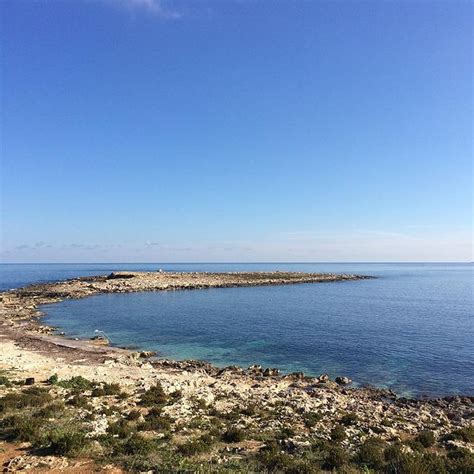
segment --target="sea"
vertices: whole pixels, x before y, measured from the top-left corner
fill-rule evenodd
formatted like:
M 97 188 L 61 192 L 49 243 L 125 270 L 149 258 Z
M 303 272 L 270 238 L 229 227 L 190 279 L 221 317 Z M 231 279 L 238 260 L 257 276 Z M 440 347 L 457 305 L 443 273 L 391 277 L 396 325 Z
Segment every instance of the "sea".
M 71 337 L 88 339 L 102 330 L 115 346 L 157 351 L 159 357 L 175 359 L 201 359 L 222 367 L 230 365 L 248 366 L 254 364 L 278 368 L 284 373 L 301 371 L 308 375 L 348 376 L 356 386 L 373 386 L 390 389 L 403 397 L 435 397 L 460 394 L 474 396 L 474 324 L 473 265 L 469 263 L 232 263 L 166 263 L 140 264 L 109 263 L 105 264 L 0 264 L 0 289 L 5 290 L 30 284 L 90 275 L 101 275 L 120 270 L 185 272 L 266 271 L 275 270 L 313 272 L 352 273 L 377 277 L 368 280 L 294 285 L 97 295 L 86 299 L 70 300 L 41 307 L 46 314 L 44 322 Z

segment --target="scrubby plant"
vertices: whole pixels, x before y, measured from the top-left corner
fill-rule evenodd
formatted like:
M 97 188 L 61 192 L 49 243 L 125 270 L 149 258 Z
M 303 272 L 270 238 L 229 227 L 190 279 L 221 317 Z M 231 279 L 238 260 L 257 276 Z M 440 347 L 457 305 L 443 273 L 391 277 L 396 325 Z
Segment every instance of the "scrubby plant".
M 376 469 L 380 469 L 384 466 L 385 460 L 384 450 L 387 444 L 381 440 L 377 438 L 368 438 L 360 447 L 357 453 L 356 457 L 356 461 L 361 464 L 369 468 Z
M 474 472 L 474 455 L 469 449 L 463 448 L 458 447 L 453 449 L 448 452 L 448 471 L 453 474 L 455 473 L 470 474 Z
M 178 400 L 182 398 L 183 395 L 181 390 L 176 390 L 169 395 L 169 400 L 170 398 L 171 403 L 173 403 Z
M 39 387 L 30 387 L 21 392 L 10 393 L 0 398 L 0 414 L 12 409 L 22 409 L 26 407 L 40 407 L 52 401 L 52 398 L 46 389 Z
M 94 397 L 108 396 L 119 395 L 122 393 L 120 385 L 116 383 L 105 383 L 100 386 L 95 387 L 90 394 Z
M 469 425 L 455 430 L 448 434 L 443 437 L 443 440 L 447 441 L 450 440 L 460 440 L 465 442 L 469 442 L 474 443 L 474 425 Z
M 133 433 L 127 438 L 122 446 L 122 452 L 127 455 L 146 455 L 150 453 L 156 449 L 156 444 L 154 440 L 145 438 L 137 433 Z
M 36 417 L 49 419 L 50 418 L 56 418 L 61 415 L 62 415 L 65 409 L 65 404 L 61 401 L 56 401 L 52 403 L 43 407 L 35 412 Z
M 49 434 L 50 448 L 52 453 L 60 455 L 73 457 L 81 453 L 85 448 L 87 444 L 87 439 L 84 432 L 70 428 L 63 429 L 59 428 L 54 430 Z
M 433 453 L 416 451 L 410 452 L 405 451 L 400 443 L 395 443 L 385 448 L 384 455 L 385 462 L 383 470 L 386 474 L 445 474 L 448 472 L 457 473 L 463 471 L 451 471 L 448 467 L 446 457 L 437 455 Z
M 61 387 L 78 391 L 83 391 L 92 390 L 96 385 L 95 383 L 81 376 L 74 376 L 69 379 L 58 381 L 56 384 Z
M 430 430 L 426 430 L 419 432 L 415 439 L 418 442 L 424 447 L 427 448 L 433 446 L 436 440 L 434 433 Z
M 315 426 L 318 422 L 322 420 L 323 416 L 320 412 L 309 412 L 311 413 L 306 413 L 302 415 L 303 419 L 303 421 L 306 427 L 311 428 Z
M 357 423 L 358 419 L 358 417 L 355 413 L 351 412 L 352 413 L 347 413 L 342 416 L 340 420 L 340 423 L 345 426 L 351 426 Z
M 71 398 L 67 401 L 67 404 L 76 407 L 74 408 L 91 409 L 92 407 L 87 398 L 80 394 L 76 394 Z
M 141 416 L 141 414 L 139 410 L 132 410 L 128 413 L 127 418 L 128 420 L 133 421 L 138 420 Z
M 203 399 L 198 397 L 192 397 L 190 400 L 193 404 L 196 409 L 199 410 L 205 410 L 209 407 L 208 406 L 207 402 Z
M 393 420 L 392 420 L 388 418 L 383 418 L 381 422 L 381 425 L 387 427 L 392 427 L 394 424 Z
M 322 468 L 331 470 L 338 469 L 348 463 L 349 457 L 345 450 L 338 446 L 333 446 L 329 448 L 329 449 L 323 463 Z
M 114 423 L 110 423 L 108 429 L 108 433 L 115 436 L 119 438 L 125 438 L 131 435 L 134 430 L 132 425 L 124 418 L 120 418 Z
M 336 425 L 331 431 L 330 436 L 332 440 L 338 442 L 342 441 L 346 439 L 346 434 L 344 428 L 340 425 Z
M 56 385 L 59 381 L 58 375 L 57 374 L 53 374 L 48 378 L 47 383 L 51 384 L 52 385 Z
M 159 382 L 143 393 L 140 399 L 140 404 L 144 406 L 162 406 L 166 404 L 169 399 L 160 383 Z
M 243 430 L 236 427 L 229 427 L 222 435 L 222 441 L 223 441 L 227 443 L 237 443 L 243 441 L 245 438 L 245 434 Z
M 292 427 L 288 426 L 284 426 L 276 433 L 275 437 L 278 439 L 282 440 L 286 439 L 291 438 L 295 435 L 295 431 Z
M 254 403 L 250 403 L 241 409 L 241 414 L 249 417 L 257 415 L 259 412 L 256 405 Z
M 146 431 L 151 430 L 169 430 L 171 426 L 171 418 L 168 416 L 163 414 L 161 408 L 155 407 L 150 409 L 148 413 L 145 417 L 145 421 L 141 424 L 139 428 Z
M 284 470 L 288 467 L 291 462 L 291 458 L 288 454 L 283 452 L 279 443 L 272 441 L 266 445 L 258 452 L 257 457 L 258 462 L 262 464 L 268 472 L 272 472 L 280 470 Z
M 34 417 L 21 414 L 23 415 L 14 415 L 3 419 L 0 423 L 0 433 L 3 438 L 18 441 L 26 441 L 36 445 L 41 444 L 44 435 L 43 430 L 46 423 L 44 419 L 39 417 Z
M 12 384 L 9 379 L 5 376 L 4 375 L 0 375 L 0 386 L 10 387 Z
M 205 434 L 200 437 L 196 439 L 186 441 L 186 442 L 178 446 L 178 452 L 185 456 L 193 456 L 208 452 L 211 449 L 214 442 L 213 438 L 209 434 Z

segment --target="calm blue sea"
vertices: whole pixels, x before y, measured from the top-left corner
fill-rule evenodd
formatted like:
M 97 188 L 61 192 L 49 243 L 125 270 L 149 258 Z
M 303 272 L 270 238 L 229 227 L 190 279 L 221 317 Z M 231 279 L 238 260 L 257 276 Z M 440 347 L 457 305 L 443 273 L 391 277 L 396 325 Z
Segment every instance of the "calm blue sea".
M 45 322 L 66 331 L 68 335 L 87 338 L 93 336 L 96 329 L 105 331 L 115 345 L 157 350 L 164 357 L 179 359 L 203 359 L 221 366 L 235 364 L 246 366 L 255 363 L 279 368 L 287 372 L 298 370 L 314 375 L 326 372 L 332 376 L 347 375 L 359 385 L 370 384 L 393 389 L 400 394 L 412 396 L 435 396 L 459 393 L 474 395 L 474 341 L 473 264 L 328 264 L 324 263 L 286 264 L 117 264 L 0 265 L 0 285 L 3 290 L 36 282 L 107 273 L 116 270 L 225 271 L 256 270 L 283 270 L 357 273 L 377 276 L 377 279 L 353 282 L 293 285 L 276 287 L 213 289 L 197 291 L 99 295 L 88 299 L 67 301 L 44 307 L 47 314 Z

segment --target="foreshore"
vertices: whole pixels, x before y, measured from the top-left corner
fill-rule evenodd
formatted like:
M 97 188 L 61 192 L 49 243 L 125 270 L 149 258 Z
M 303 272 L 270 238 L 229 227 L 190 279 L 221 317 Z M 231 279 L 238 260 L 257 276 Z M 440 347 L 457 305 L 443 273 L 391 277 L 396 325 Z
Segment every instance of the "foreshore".
M 449 472 L 461 472 L 472 464 L 473 442 L 473 397 L 455 396 L 429 400 L 400 399 L 391 391 L 372 388 L 352 388 L 343 373 L 335 382 L 324 374 L 313 378 L 301 373 L 281 375 L 277 369 L 256 366 L 219 368 L 202 361 L 172 361 L 153 358 L 151 353 L 132 351 L 103 345 L 101 340 L 77 341 L 54 335 L 52 329 L 41 325 L 39 305 L 103 293 L 215 288 L 222 287 L 353 281 L 371 277 L 359 276 L 276 272 L 268 273 L 120 273 L 106 276 L 82 278 L 15 289 L 0 294 L 0 396 L 0 415 L 9 422 L 1 424 L 3 447 L 0 441 L 0 458 L 6 471 L 31 470 L 81 472 L 92 472 L 97 469 L 113 472 L 146 471 L 158 472 L 185 469 L 190 471 L 305 472 L 349 468 L 356 472 L 366 466 L 386 472 L 386 459 L 402 464 L 444 462 Z M 47 438 L 15 426 L 15 416 L 40 420 L 37 431 L 54 433 Z M 25 401 L 32 389 L 41 390 L 44 403 Z M 50 413 L 42 419 L 38 412 L 60 402 L 59 414 Z M 55 437 L 60 429 L 70 441 L 59 445 Z M 82 440 L 76 447 L 69 438 Z M 28 378 L 32 388 L 22 386 Z M 390 449 L 394 450 L 393 459 L 387 457 Z

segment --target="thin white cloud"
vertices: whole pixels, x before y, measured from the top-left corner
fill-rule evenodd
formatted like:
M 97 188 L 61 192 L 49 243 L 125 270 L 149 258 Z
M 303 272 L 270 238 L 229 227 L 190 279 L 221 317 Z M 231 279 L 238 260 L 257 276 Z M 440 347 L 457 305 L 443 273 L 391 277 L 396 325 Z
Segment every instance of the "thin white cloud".
M 132 10 L 141 10 L 163 18 L 170 19 L 179 19 L 181 16 L 181 14 L 175 10 L 169 7 L 161 0 L 104 0 L 108 3 L 116 5 L 120 7 Z

